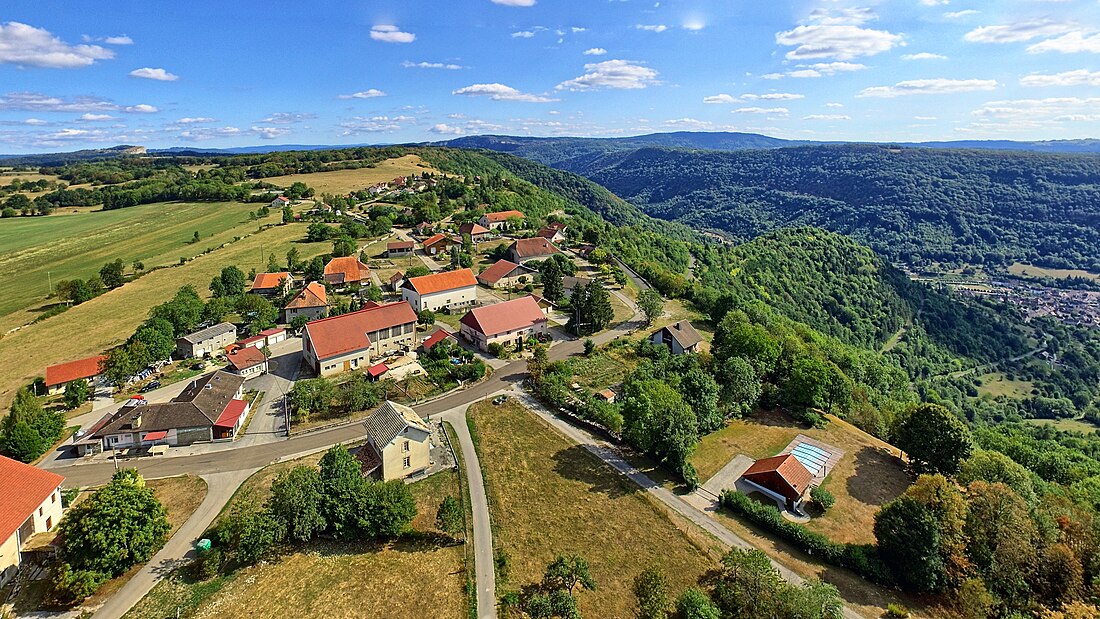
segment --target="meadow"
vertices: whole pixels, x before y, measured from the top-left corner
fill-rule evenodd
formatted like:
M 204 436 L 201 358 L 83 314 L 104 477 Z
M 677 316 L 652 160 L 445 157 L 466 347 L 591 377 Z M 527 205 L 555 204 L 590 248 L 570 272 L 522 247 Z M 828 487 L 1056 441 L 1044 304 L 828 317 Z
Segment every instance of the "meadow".
M 401 157 L 385 160 L 372 167 L 270 177 L 262 179 L 266 182 L 286 188 L 295 182 L 303 182 L 313 188 L 318 195 L 323 193 L 344 194 L 352 191 L 363 190 L 376 183 L 390 181 L 399 176 L 406 176 L 426 172 L 439 173 L 416 155 L 406 155 Z

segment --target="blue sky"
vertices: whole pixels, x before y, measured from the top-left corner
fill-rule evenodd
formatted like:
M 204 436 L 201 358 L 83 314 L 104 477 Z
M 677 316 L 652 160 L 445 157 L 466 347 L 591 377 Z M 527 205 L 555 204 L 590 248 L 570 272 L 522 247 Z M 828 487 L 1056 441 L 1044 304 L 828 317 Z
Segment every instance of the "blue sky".
M 222 1 L 155 2 L 64 0 L 6 0 L 0 8 L 0 152 L 18 153 L 128 144 L 215 147 L 283 143 L 316 144 L 389 143 L 481 134 L 616 136 L 675 130 L 748 131 L 789 138 L 894 141 L 957 139 L 1068 139 L 1100 136 L 1100 0 L 894 0 L 885 2 L 717 0 L 389 0 L 352 2 Z

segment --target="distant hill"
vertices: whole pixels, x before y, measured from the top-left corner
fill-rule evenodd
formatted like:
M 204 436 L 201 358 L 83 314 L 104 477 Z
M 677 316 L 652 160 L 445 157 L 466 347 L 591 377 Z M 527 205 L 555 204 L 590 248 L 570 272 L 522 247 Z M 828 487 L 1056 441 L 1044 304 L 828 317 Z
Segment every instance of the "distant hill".
M 113 147 L 100 149 L 89 149 L 63 153 L 52 153 L 25 155 L 0 155 L 0 164 L 7 166 L 23 166 L 62 165 L 68 163 L 105 159 L 123 156 L 139 155 L 146 154 L 147 150 L 144 146 L 121 145 Z

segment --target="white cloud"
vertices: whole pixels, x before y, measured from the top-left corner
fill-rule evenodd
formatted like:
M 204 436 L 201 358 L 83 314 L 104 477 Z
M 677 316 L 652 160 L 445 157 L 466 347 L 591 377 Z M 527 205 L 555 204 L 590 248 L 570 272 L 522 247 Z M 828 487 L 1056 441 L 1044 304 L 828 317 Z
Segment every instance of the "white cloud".
M 536 5 L 536 0 L 491 0 L 492 3 L 500 5 L 516 7 L 530 7 Z
M 0 63 L 47 68 L 72 68 L 88 66 L 96 61 L 114 58 L 115 52 L 98 45 L 69 45 L 46 30 L 18 22 L 13 21 L 0 25 Z
M 429 132 L 441 135 L 462 135 L 465 131 L 460 127 L 454 126 L 441 123 L 433 126 L 428 129 Z
M 794 70 L 788 71 L 785 76 L 795 78 L 818 78 L 828 76 L 832 76 L 837 74 L 864 70 L 868 68 L 866 65 L 858 63 L 842 62 L 831 62 L 829 63 L 817 63 L 806 65 L 800 65 Z M 769 74 L 762 77 L 766 79 L 777 79 L 783 77 L 785 74 Z
M 261 139 L 269 140 L 277 138 L 290 133 L 290 129 L 283 127 L 257 126 L 252 126 L 250 131 Z
M 155 106 L 144 104 L 138 104 L 136 105 L 123 107 L 122 111 L 130 113 L 155 113 L 159 111 Z
M 760 114 L 783 115 L 789 114 L 789 109 L 782 107 L 765 108 L 763 107 L 744 107 L 733 110 L 733 113 L 752 114 Z
M 388 24 L 381 24 L 372 26 L 370 34 L 371 39 L 378 41 L 390 43 L 412 43 L 415 39 L 417 35 L 410 33 L 401 31 L 397 26 Z
M 41 119 L 33 118 L 28 118 L 23 121 L 23 124 L 34 126 L 39 126 L 48 125 L 49 122 Z
M 511 34 L 512 38 L 531 38 L 535 36 L 535 31 L 518 31 Z
M 132 71 L 128 74 L 133 77 L 148 79 L 159 81 L 175 81 L 180 78 L 176 75 L 171 73 L 162 68 L 156 68 L 144 67 Z
M 123 106 L 102 98 L 90 96 L 80 96 L 69 99 L 32 92 L 11 92 L 0 97 L 0 110 L 13 110 L 39 112 L 83 113 L 87 112 L 98 113 L 111 112 L 152 113 L 158 111 L 154 106 L 143 104 Z
M 367 99 L 387 96 L 386 93 L 377 89 L 372 88 L 367 90 L 356 92 L 355 93 L 338 95 L 337 99 Z
M 274 124 L 294 124 L 305 121 L 315 119 L 317 115 L 310 113 L 286 112 L 276 112 L 261 120 L 260 122 Z
M 921 5 L 930 7 L 941 6 L 949 4 L 949 0 L 920 0 Z
M 177 136 L 181 139 L 191 141 L 203 141 L 213 139 L 237 136 L 241 133 L 241 129 L 231 126 L 219 127 L 221 128 L 205 127 L 200 127 L 190 128 L 180 132 Z
M 1016 123 L 1034 123 L 1038 126 L 1044 123 L 1087 120 L 1088 117 L 1096 115 L 1096 111 L 1100 105 L 1100 97 L 1085 98 L 1071 97 L 1058 98 L 1028 99 L 991 101 L 971 112 L 974 116 L 988 120 L 1008 121 Z
M 1026 49 L 1030 53 L 1055 52 L 1066 53 L 1079 53 L 1083 52 L 1094 53 L 1100 53 L 1100 33 L 1088 35 L 1080 31 L 1075 31 L 1056 38 L 1043 41 L 1031 45 Z
M 1100 71 L 1090 71 L 1086 69 L 1079 69 L 1053 74 L 1033 74 L 1022 77 L 1019 81 L 1020 85 L 1028 87 L 1073 86 L 1100 86 Z
M 451 63 L 429 62 L 419 62 L 403 61 L 401 67 L 408 68 L 437 69 L 452 70 L 460 70 L 466 68 L 460 65 Z
M 342 135 L 347 136 L 368 133 L 383 133 L 397 131 L 408 125 L 415 124 L 416 120 L 414 117 L 403 115 L 393 117 L 385 116 L 363 117 L 355 117 L 339 125 L 343 128 Z
M 744 94 L 739 97 L 742 99 L 751 101 L 758 100 L 795 100 L 804 99 L 805 95 L 793 93 L 766 93 L 762 94 Z
M 1057 21 L 1046 18 L 1042 18 L 1005 24 L 979 27 L 965 34 L 963 39 L 970 42 L 991 43 L 1010 43 L 1023 42 L 1039 37 L 1052 36 L 1066 33 L 1074 29 L 1075 25 L 1069 22 Z
M 856 96 L 861 97 L 892 98 L 900 96 L 934 94 L 945 94 L 993 90 L 999 85 L 995 80 L 934 78 L 902 81 L 892 86 L 882 86 L 866 88 Z
M 561 83 L 556 86 L 556 90 L 571 90 L 575 91 L 592 90 L 605 88 L 616 89 L 641 89 L 656 83 L 657 71 L 631 61 L 614 59 L 596 63 L 584 64 L 585 74 Z
M 606 49 L 598 47 L 594 47 L 596 48 L 591 48 L 583 52 L 584 55 L 604 55 L 608 53 Z
M 669 128 L 684 130 L 733 130 L 734 127 L 722 125 L 716 125 L 712 122 L 688 117 L 665 120 L 662 124 Z
M 728 94 L 723 93 L 721 94 L 704 97 L 703 102 L 706 104 L 729 104 L 738 103 L 739 99 Z
M 923 121 L 933 121 L 937 120 L 937 117 L 931 116 L 914 116 L 913 118 L 914 120 Z
M 971 9 L 962 10 L 953 12 L 947 12 L 943 14 L 946 19 L 957 19 L 968 16 L 980 14 L 980 12 L 976 10 Z
M 939 54 L 927 52 L 919 52 L 921 53 L 907 54 L 902 56 L 902 60 L 947 60 L 946 56 Z
M 790 60 L 804 60 L 826 58 L 845 60 L 882 53 L 904 44 L 903 37 L 885 30 L 877 30 L 861 27 L 876 16 L 868 9 L 843 9 L 832 11 L 824 9 L 815 9 L 806 22 L 790 30 L 776 33 L 775 39 L 778 44 L 796 48 L 787 52 L 786 58 Z
M 841 103 L 835 102 L 830 102 L 825 104 L 825 107 L 832 108 L 842 108 L 845 106 Z
M 103 114 L 85 113 L 80 116 L 78 120 L 85 121 L 94 122 L 101 121 L 112 120 L 116 118 L 108 114 Z
M 663 24 L 650 25 L 638 24 L 634 27 L 639 30 L 655 32 L 659 33 L 668 30 L 668 27 Z
M 177 120 L 176 123 L 179 124 L 200 124 L 207 123 L 216 122 L 216 120 L 212 118 L 206 117 L 185 117 Z
M 707 25 L 702 21 L 697 19 L 685 21 L 682 26 L 685 30 L 694 31 L 700 31 L 704 29 Z
M 132 45 L 133 43 L 132 38 L 126 35 L 122 35 L 118 36 L 112 36 L 106 37 L 101 40 L 105 43 L 112 45 Z
M 522 92 L 509 86 L 498 83 L 488 83 L 486 84 L 475 84 L 451 91 L 453 95 L 468 96 L 487 96 L 492 100 L 540 103 L 558 101 L 549 97 Z
M 811 114 L 803 117 L 803 120 L 818 121 L 846 121 L 851 119 L 850 116 L 844 115 L 820 114 Z

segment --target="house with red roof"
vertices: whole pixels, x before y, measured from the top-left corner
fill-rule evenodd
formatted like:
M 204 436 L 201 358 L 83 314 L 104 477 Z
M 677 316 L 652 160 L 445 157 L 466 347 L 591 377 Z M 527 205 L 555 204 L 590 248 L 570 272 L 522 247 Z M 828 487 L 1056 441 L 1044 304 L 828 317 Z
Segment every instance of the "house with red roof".
M 246 380 L 267 373 L 268 369 L 268 358 L 260 348 L 252 346 L 244 346 L 228 354 L 227 357 L 230 371 L 246 379 Z
M 498 261 L 477 276 L 477 282 L 489 288 L 509 288 L 533 282 L 537 270 L 503 259 Z
M 742 475 L 741 480 L 751 488 L 758 490 L 764 494 L 785 504 L 790 511 L 795 509 L 811 486 L 813 475 L 791 452 L 755 461 Z
M 468 222 L 460 225 L 458 230 L 461 235 L 469 235 L 471 238 L 471 242 L 475 243 L 483 242 L 490 239 L 491 231 L 487 228 L 475 222 Z
M 444 253 L 453 245 L 457 244 L 457 241 L 444 233 L 437 233 L 422 242 L 422 247 L 425 254 L 431 256 L 438 255 Z
M 284 320 L 288 323 L 298 316 L 304 316 L 309 320 L 316 320 L 324 317 L 327 312 L 327 292 L 325 286 L 319 282 L 310 282 L 305 288 L 292 298 L 284 308 Z
M 455 335 L 445 330 L 446 329 L 439 328 L 428 337 L 421 342 L 420 348 L 425 352 L 431 350 L 435 345 L 444 340 L 448 339 L 455 340 Z
M 566 240 L 566 238 L 563 231 L 564 227 L 560 228 L 552 226 L 548 226 L 540 229 L 536 234 L 536 236 L 544 238 L 550 242 L 555 244 L 560 243 Z
M 291 202 L 286 196 L 279 195 L 270 203 L 270 207 L 274 209 L 281 209 L 286 206 L 289 206 Z
M 497 343 L 504 345 L 516 344 L 532 335 L 546 335 L 548 328 L 548 319 L 533 296 L 529 295 L 518 299 L 476 308 L 464 315 L 460 321 L 460 333 L 465 340 L 476 345 L 481 351 L 487 351 L 490 344 Z
M 58 524 L 62 516 L 61 485 L 64 481 L 64 477 L 6 457 L 0 456 L 0 508 L 0 588 L 10 581 L 17 571 L 21 563 L 21 552 L 35 533 L 50 531 Z
M 469 268 L 423 276 L 408 278 L 402 286 L 402 299 L 410 304 L 414 311 L 419 312 L 426 309 L 432 311 L 470 306 L 476 302 L 476 291 L 477 281 L 472 271 Z
M 293 285 L 293 278 L 290 272 L 286 271 L 271 273 L 257 273 L 249 292 L 267 297 L 281 296 L 287 294 L 291 289 Z
M 63 392 L 68 383 L 77 380 L 85 380 L 92 384 L 100 374 L 102 363 L 107 359 L 103 354 L 56 365 L 47 366 L 45 374 L 45 383 L 50 395 Z
M 519 264 L 523 264 L 529 261 L 546 259 L 555 254 L 563 253 L 547 239 L 538 236 L 524 239 L 519 239 L 513 242 L 507 251 L 508 259 L 512 262 Z
M 487 213 L 482 216 L 478 223 L 482 226 L 490 230 L 497 230 L 507 225 L 511 222 L 517 223 L 521 222 L 525 219 L 525 215 L 521 212 L 517 210 L 506 210 L 497 212 Z
M 407 351 L 415 348 L 415 332 L 417 315 L 407 302 L 400 301 L 367 308 L 354 312 L 307 323 L 302 334 L 303 357 L 319 376 L 325 376 L 369 367 L 371 360 L 392 351 Z
M 370 268 L 355 256 L 333 258 L 325 265 L 323 273 L 324 282 L 337 288 L 350 287 L 356 287 L 370 284 Z

